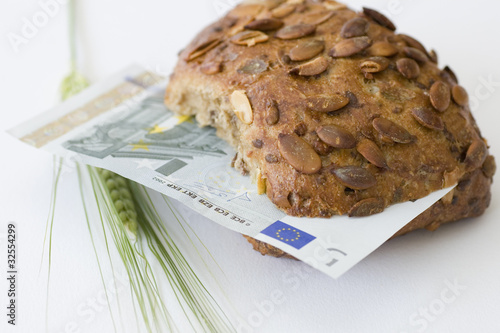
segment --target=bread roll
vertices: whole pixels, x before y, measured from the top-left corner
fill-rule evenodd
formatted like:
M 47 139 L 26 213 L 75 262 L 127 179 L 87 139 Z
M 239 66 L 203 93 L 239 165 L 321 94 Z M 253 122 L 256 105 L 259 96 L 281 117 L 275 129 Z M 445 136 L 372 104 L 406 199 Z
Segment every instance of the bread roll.
M 215 127 L 219 136 L 231 144 L 236 151 L 234 166 L 254 179 L 257 189 L 289 216 L 330 217 L 334 215 L 365 216 L 378 213 L 393 204 L 421 198 L 432 192 L 459 183 L 458 187 L 401 230 L 397 235 L 421 228 L 436 229 L 440 224 L 482 214 L 490 202 L 490 187 L 496 167 L 494 161 L 470 111 L 467 94 L 450 68 L 439 68 L 436 52 L 427 50 L 422 44 L 410 36 L 397 33 L 395 25 L 383 15 L 369 8 L 357 13 L 336 1 L 263 1 L 241 4 L 218 21 L 206 28 L 182 51 L 167 88 L 165 102 L 168 108 L 179 115 L 194 116 L 200 125 Z M 257 251 L 283 257 L 284 252 L 250 238 Z

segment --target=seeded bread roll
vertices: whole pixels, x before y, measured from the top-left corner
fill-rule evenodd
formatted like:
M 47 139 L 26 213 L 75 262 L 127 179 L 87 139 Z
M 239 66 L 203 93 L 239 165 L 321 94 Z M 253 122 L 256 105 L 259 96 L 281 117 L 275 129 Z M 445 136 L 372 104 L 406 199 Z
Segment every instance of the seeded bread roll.
M 294 1 L 261 1 L 239 5 L 219 21 L 204 29 L 182 53 L 166 91 L 165 103 L 174 112 L 181 115 L 194 115 L 201 126 L 214 126 L 219 136 L 231 144 L 237 151 L 233 166 L 254 178 L 259 193 L 265 193 L 274 204 L 288 214 L 293 216 L 328 217 L 335 215 L 365 216 L 381 212 L 391 204 L 422 198 L 432 192 L 457 183 L 469 183 L 475 192 L 456 190 L 413 221 L 399 233 L 425 227 L 435 229 L 439 224 L 481 214 L 488 205 L 495 162 L 470 112 L 467 94 L 450 68 L 439 69 L 435 52 L 426 50 L 420 42 L 407 35 L 396 33 L 394 24 L 379 12 L 365 8 L 360 14 L 335 1 Z M 262 252 L 277 255 L 280 251 L 253 240 L 254 247 Z

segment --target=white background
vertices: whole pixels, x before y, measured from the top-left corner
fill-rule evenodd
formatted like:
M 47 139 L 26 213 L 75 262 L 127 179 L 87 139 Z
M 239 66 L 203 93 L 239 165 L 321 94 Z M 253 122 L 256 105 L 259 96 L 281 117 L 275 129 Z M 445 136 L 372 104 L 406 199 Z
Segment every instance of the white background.
M 389 242 L 337 281 L 330 279 L 318 272 L 294 273 L 302 267 L 300 263 L 263 257 L 253 252 L 241 236 L 220 227 L 197 215 L 186 213 L 232 282 L 227 292 L 244 318 L 260 311 L 257 304 L 264 304 L 275 290 L 283 291 L 284 298 L 258 326 L 255 332 L 499 332 L 500 292 L 500 229 L 498 201 L 500 190 L 497 181 L 493 187 L 492 207 L 482 217 L 445 226 L 435 232 L 419 231 Z M 58 85 L 68 70 L 67 29 L 65 5 L 16 53 L 7 37 L 8 33 L 21 33 L 24 18 L 31 20 L 42 8 L 38 1 L 1 0 L 0 9 L 0 130 L 1 153 L 0 162 L 0 279 L 4 280 L 6 253 L 4 237 L 8 220 L 18 224 L 19 266 L 18 326 L 8 332 L 43 332 L 45 323 L 46 272 L 39 273 L 41 262 L 45 221 L 48 213 L 52 167 L 52 157 L 17 142 L 2 132 L 53 106 L 58 100 Z M 231 4 L 232 0 L 132 1 L 87 0 L 79 2 L 78 17 L 82 72 L 93 82 L 103 79 L 133 62 L 167 75 L 175 63 L 177 53 L 202 27 L 219 17 L 219 9 Z M 500 67 L 498 63 L 500 26 L 498 15 L 500 5 L 497 1 L 407 0 L 370 1 L 369 6 L 386 11 L 401 31 L 415 36 L 427 46 L 438 50 L 441 65 L 449 64 L 459 76 L 461 83 L 477 101 L 475 116 L 495 155 L 500 156 Z M 74 175 L 63 176 L 54 232 L 52 281 L 50 292 L 49 332 L 64 332 L 66 323 L 75 320 L 74 308 L 99 291 L 100 283 L 89 241 Z M 99 324 L 79 325 L 80 332 L 111 332 L 112 328 L 105 310 L 97 314 Z M 7 327 L 5 313 L 6 285 L 0 282 L 0 332 Z M 448 285 L 454 283 L 464 286 L 454 296 Z M 368 1 L 352 0 L 350 6 L 358 9 Z M 427 318 L 419 313 L 434 306 Z

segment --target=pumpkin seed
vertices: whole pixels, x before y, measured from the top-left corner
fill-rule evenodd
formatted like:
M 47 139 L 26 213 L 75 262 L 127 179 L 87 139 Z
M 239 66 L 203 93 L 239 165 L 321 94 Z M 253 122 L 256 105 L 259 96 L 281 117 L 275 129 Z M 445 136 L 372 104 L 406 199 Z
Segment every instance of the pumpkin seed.
M 346 22 L 343 26 L 340 34 L 342 38 L 348 38 L 366 36 L 366 35 L 368 28 L 368 21 L 365 19 L 360 17 L 356 17 Z
M 298 75 L 303 76 L 311 76 L 318 75 L 322 73 L 327 69 L 329 64 L 328 60 L 324 57 L 319 57 L 306 63 L 300 65 L 291 69 L 289 73 Z
M 292 4 L 285 3 L 277 7 L 272 10 L 271 11 L 272 16 L 276 18 L 283 18 L 289 15 L 296 10 L 296 5 Z
M 369 55 L 373 56 L 390 57 L 391 57 L 395 55 L 400 51 L 394 45 L 388 42 L 384 41 L 380 41 L 375 43 L 367 50 Z
M 383 138 L 388 139 L 394 142 L 399 143 L 405 144 L 413 142 L 414 140 L 413 136 L 405 129 L 402 127 L 387 119 L 383 118 L 375 118 L 372 123 L 374 128 Z
M 459 83 L 456 75 L 452 69 L 448 66 L 446 66 L 440 74 L 440 76 L 448 82 L 452 86 Z
M 450 104 L 451 100 L 451 94 L 450 89 L 448 85 L 441 81 L 436 81 L 431 87 L 429 93 L 431 103 L 437 111 L 443 112 L 447 110 Z
M 361 37 L 356 37 L 348 39 L 343 40 L 335 45 L 330 51 L 329 54 L 330 56 L 335 58 L 342 57 L 348 57 L 356 54 L 368 48 L 372 44 L 372 40 L 368 37 L 365 36 Z
M 386 16 L 375 10 L 369 8 L 363 7 L 363 12 L 366 16 L 370 18 L 380 25 L 392 31 L 396 31 L 396 27 L 393 22 L 386 17 Z
M 293 167 L 298 171 L 307 174 L 312 174 L 316 173 L 321 169 L 322 165 L 320 157 L 308 143 L 295 134 L 280 134 L 278 140 L 278 147 L 283 158 Z
M 276 33 L 276 37 L 285 40 L 296 39 L 304 37 L 313 34 L 317 28 L 313 25 L 309 24 L 295 24 L 297 25 L 293 25 L 287 26 L 281 29 Z
M 188 54 L 185 60 L 189 62 L 205 54 L 209 51 L 211 50 L 221 43 L 221 40 L 218 38 L 214 39 L 212 39 L 203 43 L 202 43 L 198 46 L 192 51 Z
M 423 63 L 427 62 L 429 59 L 427 55 L 425 53 L 418 49 L 411 47 L 404 47 L 403 50 L 404 54 L 408 57 L 417 61 Z
M 350 166 L 346 167 L 336 168 L 331 171 L 339 182 L 344 186 L 348 187 L 355 190 L 364 190 L 375 186 L 377 182 L 375 177 L 369 172 L 365 169 L 355 166 Z
M 301 61 L 308 60 L 314 57 L 323 51 L 325 47 L 324 41 L 315 39 L 305 41 L 297 45 L 291 49 L 289 55 L 291 60 L 296 61 Z
M 400 38 L 409 46 L 415 48 L 421 51 L 426 54 L 427 54 L 427 51 L 423 45 L 417 40 L 410 36 L 404 34 L 400 34 L 396 36 Z
M 423 107 L 421 108 L 416 108 L 412 110 L 412 114 L 415 119 L 423 126 L 427 127 L 427 128 L 436 130 L 440 131 L 444 130 L 444 124 L 442 120 L 432 109 Z
M 227 32 L 227 36 L 231 37 L 245 30 L 245 26 L 250 23 L 254 20 L 254 17 L 250 16 L 248 17 L 244 17 L 238 20 L 236 24 L 230 28 Z
M 432 62 L 436 64 L 438 64 L 438 55 L 436 51 L 435 50 L 431 50 L 429 53 L 429 57 Z
M 256 45 L 256 44 L 266 42 L 269 38 L 269 36 L 262 32 L 258 31 L 244 31 L 237 34 L 230 39 L 230 41 L 234 44 L 238 45 L 242 45 L 250 47 Z
M 352 134 L 348 131 L 340 127 L 333 125 L 327 126 L 320 126 L 316 131 L 317 134 L 322 141 L 335 148 L 344 149 L 351 149 L 356 147 L 356 140 Z
M 263 19 L 256 20 L 250 23 L 245 26 L 245 29 L 255 30 L 262 31 L 269 31 L 276 30 L 282 27 L 284 23 L 280 20 L 272 18 L 265 18 Z
M 398 70 L 403 76 L 409 79 L 413 79 L 417 78 L 420 74 L 420 68 L 418 64 L 415 60 L 408 58 L 401 58 L 403 59 L 399 59 L 396 63 Z
M 357 146 L 357 151 L 367 160 L 372 164 L 380 168 L 388 169 L 388 165 L 386 159 L 383 154 L 383 153 L 376 143 L 368 139 L 363 139 Z
M 258 74 L 263 72 L 267 70 L 268 66 L 267 62 L 264 61 L 260 59 L 251 59 L 246 62 L 244 66 L 240 67 L 237 71 L 238 73 L 243 74 Z
M 496 171 L 496 165 L 495 158 L 491 155 L 489 155 L 485 160 L 484 164 L 483 162 L 482 170 L 485 176 L 490 179 L 495 175 Z
M 306 14 L 303 18 L 302 23 L 310 24 L 314 25 L 318 25 L 325 22 L 331 18 L 334 14 L 334 12 L 332 11 L 315 11 L 317 12 L 312 12 L 308 14 Z
M 258 15 L 264 8 L 264 6 L 259 4 L 249 4 L 245 5 L 240 5 L 234 8 L 228 15 L 234 17 L 238 18 L 245 17 L 254 17 Z
M 348 213 L 348 217 L 364 217 L 369 216 L 383 212 L 385 208 L 385 202 L 380 198 L 371 198 L 365 199 L 360 201 L 353 206 Z
M 238 118 L 244 123 L 248 125 L 253 122 L 253 110 L 249 100 L 245 92 L 241 90 L 237 90 L 232 93 L 230 100 L 235 113 Z
M 331 112 L 339 110 L 346 106 L 349 102 L 349 98 L 346 97 L 339 94 L 333 94 L 327 97 L 321 96 L 315 96 L 307 98 L 306 104 L 308 108 L 313 111 L 322 112 Z
M 347 9 L 347 6 L 344 4 L 339 3 L 336 1 L 330 0 L 326 0 L 322 2 L 322 3 L 324 7 L 330 10 L 334 10 L 334 11 L 338 10 Z
M 372 79 L 373 77 L 372 73 L 378 73 L 383 71 L 389 67 L 390 61 L 387 59 L 383 57 L 372 57 L 363 61 L 360 66 L 362 71 L 367 79 Z
M 486 145 L 483 140 L 479 139 L 475 139 L 470 146 L 467 151 L 465 160 L 464 162 L 469 170 L 473 170 L 482 166 L 486 159 L 488 155 L 488 150 Z
M 457 85 L 455 85 L 452 89 L 452 96 L 454 101 L 459 105 L 464 107 L 468 105 L 469 99 L 467 91 L 461 86 Z

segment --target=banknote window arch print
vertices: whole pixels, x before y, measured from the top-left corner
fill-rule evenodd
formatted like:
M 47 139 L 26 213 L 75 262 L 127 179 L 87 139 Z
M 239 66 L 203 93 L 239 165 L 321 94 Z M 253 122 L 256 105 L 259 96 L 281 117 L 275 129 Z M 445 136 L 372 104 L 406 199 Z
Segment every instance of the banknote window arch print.
M 226 154 L 221 147 L 222 141 L 217 137 L 213 128 L 199 128 L 194 119 L 186 117 L 178 117 L 177 124 L 172 127 L 162 127 L 164 123 L 174 117 L 173 113 L 165 108 L 162 96 L 154 95 L 144 99 L 136 106 L 131 107 L 125 112 L 121 113 L 119 117 L 105 123 L 96 125 L 89 131 L 83 135 L 79 135 L 65 142 L 63 146 L 70 151 L 101 159 L 111 156 L 117 158 L 142 158 L 158 160 L 187 159 L 191 160 L 198 156 L 225 156 Z

